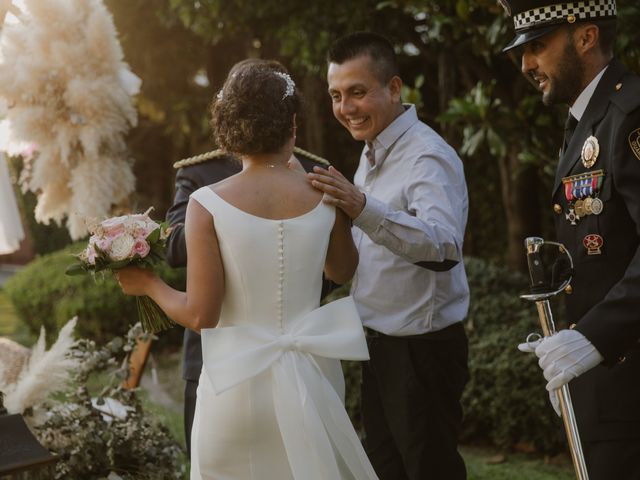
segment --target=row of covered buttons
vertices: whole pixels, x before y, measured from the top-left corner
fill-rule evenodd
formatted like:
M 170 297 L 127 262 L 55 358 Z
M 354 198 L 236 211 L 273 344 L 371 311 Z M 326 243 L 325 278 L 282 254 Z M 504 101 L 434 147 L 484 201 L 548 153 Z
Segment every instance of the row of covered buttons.
M 278 261 L 279 265 L 277 299 L 277 314 L 281 329 L 283 328 L 282 322 L 283 318 L 283 295 L 284 273 L 284 226 L 282 221 L 280 221 L 278 227 Z

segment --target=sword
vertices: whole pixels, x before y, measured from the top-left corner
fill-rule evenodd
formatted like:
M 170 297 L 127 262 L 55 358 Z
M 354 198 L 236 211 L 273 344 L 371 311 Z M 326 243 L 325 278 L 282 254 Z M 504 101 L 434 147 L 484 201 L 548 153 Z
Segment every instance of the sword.
M 535 302 L 544 338 L 556 333 L 553 317 L 551 310 L 549 299 L 561 292 L 570 284 L 573 264 L 570 254 L 562 244 L 555 242 L 545 242 L 541 237 L 529 237 L 525 240 L 531 287 L 531 294 L 521 295 L 521 298 Z M 577 480 L 588 480 L 589 476 L 587 470 L 568 384 L 566 384 L 556 390 L 559 402 L 566 435 Z M 568 262 L 568 268 L 566 278 L 554 285 L 553 278 L 550 283 L 546 278 L 540 249 L 544 244 L 556 246 L 559 250 L 560 254 L 565 255 Z M 532 336 L 540 338 L 540 334 L 530 334 L 527 338 L 527 342 L 532 341 Z

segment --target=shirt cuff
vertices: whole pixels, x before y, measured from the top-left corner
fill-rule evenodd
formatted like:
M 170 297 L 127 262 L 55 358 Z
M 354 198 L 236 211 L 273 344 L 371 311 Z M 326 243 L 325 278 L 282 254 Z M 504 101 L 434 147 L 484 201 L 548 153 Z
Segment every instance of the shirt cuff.
M 382 224 L 386 216 L 387 209 L 387 205 L 379 200 L 365 194 L 366 200 L 365 206 L 359 216 L 354 219 L 353 224 L 354 225 L 367 233 L 372 232 L 377 229 L 378 226 Z

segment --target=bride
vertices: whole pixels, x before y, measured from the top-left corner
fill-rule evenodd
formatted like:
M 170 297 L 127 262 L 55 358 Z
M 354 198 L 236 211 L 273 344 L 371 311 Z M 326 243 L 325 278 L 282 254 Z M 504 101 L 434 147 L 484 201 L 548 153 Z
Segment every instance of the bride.
M 350 296 L 319 308 L 322 274 L 340 284 L 351 279 L 359 259 L 350 232 L 350 222 L 340 210 L 323 203 L 321 194 L 309 184 L 304 174 L 288 164 L 293 151 L 300 100 L 295 84 L 287 72 L 248 64 L 232 72 L 212 104 L 212 128 L 218 145 L 242 159 L 242 172 L 193 193 L 187 209 L 185 230 L 188 256 L 186 292 L 175 291 L 150 271 L 131 267 L 120 270 L 117 276 L 125 294 L 150 296 L 175 321 L 202 334 L 203 358 L 192 437 L 191 479 L 240 480 L 328 480 L 377 478 L 344 409 L 344 383 L 339 359 L 365 360 L 368 355 L 362 327 Z

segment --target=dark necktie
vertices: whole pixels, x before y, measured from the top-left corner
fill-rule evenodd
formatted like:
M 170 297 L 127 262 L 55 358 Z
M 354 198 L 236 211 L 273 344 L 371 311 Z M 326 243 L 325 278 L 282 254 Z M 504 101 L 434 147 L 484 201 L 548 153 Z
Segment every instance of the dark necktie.
M 564 136 L 563 151 L 567 151 L 566 150 L 569 144 L 572 136 L 578 123 L 578 121 L 569 111 L 567 119 L 565 123 L 564 132 Z
M 365 155 L 370 165 L 372 168 L 375 164 L 375 151 L 372 142 L 366 142 L 367 148 L 366 152 L 365 150 Z

